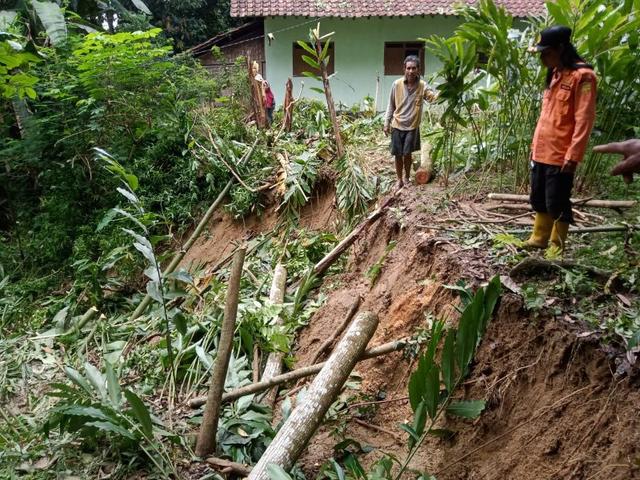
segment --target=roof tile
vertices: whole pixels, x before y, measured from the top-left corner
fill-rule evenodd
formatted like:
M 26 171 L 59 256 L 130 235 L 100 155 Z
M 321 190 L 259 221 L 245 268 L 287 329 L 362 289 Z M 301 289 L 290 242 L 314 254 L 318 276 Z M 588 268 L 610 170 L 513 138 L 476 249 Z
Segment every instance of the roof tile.
M 355 18 L 370 16 L 409 16 L 442 14 L 447 15 L 453 14 L 454 6 L 459 4 L 461 0 L 368 0 L 299 0 L 293 2 L 289 0 L 231 0 L 231 16 L 236 17 L 295 16 L 330 17 L 351 17 Z M 496 0 L 496 4 L 501 4 L 513 15 L 519 17 L 538 15 L 544 13 L 544 0 Z M 466 3 L 473 4 L 477 0 L 462 0 Z

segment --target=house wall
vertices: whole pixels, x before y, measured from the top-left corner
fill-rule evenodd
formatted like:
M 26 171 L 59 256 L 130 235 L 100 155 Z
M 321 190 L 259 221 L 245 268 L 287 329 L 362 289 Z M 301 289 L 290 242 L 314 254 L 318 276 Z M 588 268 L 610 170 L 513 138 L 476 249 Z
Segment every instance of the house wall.
M 225 66 L 230 66 L 234 65 L 236 58 L 240 56 L 248 56 L 253 60 L 258 61 L 261 66 L 261 70 L 265 72 L 266 66 L 264 51 L 263 39 L 260 38 L 247 41 L 235 40 L 229 40 L 230 46 L 220 45 L 223 59 L 214 59 L 212 54 L 208 51 L 196 57 L 206 69 L 212 73 L 217 73 L 222 70 Z
M 376 77 L 381 78 L 377 102 L 377 110 L 385 110 L 391 85 L 396 76 L 384 76 L 384 42 L 414 41 L 418 38 L 433 35 L 450 35 L 460 22 L 457 17 L 434 16 L 424 17 L 396 18 L 321 19 L 321 33 L 334 32 L 335 50 L 335 75 L 331 80 L 331 87 L 335 101 L 349 106 L 359 103 L 367 96 L 375 98 L 376 92 Z M 308 40 L 309 29 L 316 26 L 316 22 L 302 17 L 267 17 L 265 21 L 265 57 L 267 68 L 267 78 L 275 95 L 277 104 L 281 106 L 284 96 L 284 87 L 287 80 L 292 74 L 292 45 L 298 40 Z M 292 77 L 295 97 L 299 94 L 301 81 L 305 84 L 303 96 L 312 98 L 325 99 L 322 95 L 310 90 L 311 86 L 319 86 L 317 81 L 304 77 Z M 425 56 L 425 76 L 428 77 L 438 69 L 439 62 L 427 52 Z M 269 42 L 266 35 L 271 32 L 275 38 Z

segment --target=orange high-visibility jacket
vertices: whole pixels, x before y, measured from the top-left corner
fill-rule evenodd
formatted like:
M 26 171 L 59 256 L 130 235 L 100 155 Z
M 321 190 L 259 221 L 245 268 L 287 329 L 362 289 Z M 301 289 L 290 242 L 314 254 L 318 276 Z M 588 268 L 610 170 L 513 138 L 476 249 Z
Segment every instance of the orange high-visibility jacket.
M 595 119 L 596 103 L 596 76 L 592 69 L 583 67 L 575 70 L 564 70 L 554 72 L 551 84 L 544 92 L 542 108 L 532 142 L 532 160 L 542 163 L 551 165 L 562 166 L 565 160 L 571 160 L 577 163 L 581 162 L 584 156 Z

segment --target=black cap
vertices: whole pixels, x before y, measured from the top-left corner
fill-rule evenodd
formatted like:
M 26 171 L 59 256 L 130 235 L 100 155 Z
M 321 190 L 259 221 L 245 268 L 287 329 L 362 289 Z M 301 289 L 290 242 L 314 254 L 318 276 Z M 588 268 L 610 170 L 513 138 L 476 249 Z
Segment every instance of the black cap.
M 565 44 L 569 44 L 570 42 L 572 30 L 568 27 L 560 25 L 553 26 L 546 29 L 541 32 L 539 42 L 535 45 L 528 48 L 529 52 L 540 52 L 550 47 Z

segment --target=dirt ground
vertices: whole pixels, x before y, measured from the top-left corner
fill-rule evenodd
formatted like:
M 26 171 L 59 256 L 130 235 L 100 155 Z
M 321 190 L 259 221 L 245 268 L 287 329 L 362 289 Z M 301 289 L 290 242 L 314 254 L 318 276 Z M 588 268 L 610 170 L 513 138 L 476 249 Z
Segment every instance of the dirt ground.
M 476 421 L 444 418 L 439 426 L 456 432 L 452 439 L 428 439 L 413 460 L 411 467 L 435 475 L 440 479 L 640 479 L 640 373 L 616 377 L 615 359 L 576 325 L 554 316 L 528 314 L 520 297 L 506 290 L 481 345 L 460 398 L 487 400 L 487 408 Z M 445 287 L 463 279 L 474 288 L 500 272 L 492 263 L 486 249 L 459 244 L 439 230 L 423 227 L 433 223 L 432 207 L 438 188 L 430 186 L 412 186 L 405 188 L 389 211 L 350 249 L 347 272 L 332 278 L 327 301 L 300 333 L 295 350 L 296 366 L 308 366 L 329 331 L 339 326 L 357 294 L 363 299 L 359 310 L 377 312 L 380 323 L 369 347 L 413 335 L 427 328 L 430 316 L 456 321 L 457 293 Z M 359 390 L 354 390 L 355 402 L 372 401 L 377 403 L 343 410 L 338 419 L 321 426 L 298 463 L 309 476 L 317 472 L 321 464 L 333 455 L 333 446 L 344 438 L 351 438 L 373 449 L 358 457 L 366 469 L 385 452 L 403 458 L 407 451 L 405 435 L 397 425 L 413 419 L 407 398 L 407 385 L 414 361 L 399 352 L 358 364 L 355 372 L 361 379 Z M 277 218 L 273 214 L 240 225 L 220 217 L 212 223 L 210 236 L 194 248 L 186 261 L 200 260 L 213 265 L 228 253 L 232 240 L 273 228 Z M 302 212 L 301 227 L 328 230 L 336 217 L 332 189 L 320 190 L 313 203 Z M 365 272 L 380 259 L 390 241 L 398 242 L 388 256 L 374 285 Z
M 467 399 L 485 399 L 488 403 L 483 415 L 474 422 L 446 418 L 440 426 L 457 432 L 452 440 L 432 439 L 424 445 L 412 464 L 414 468 L 434 474 L 440 479 L 577 479 L 600 478 L 619 479 L 640 478 L 640 375 L 616 379 L 614 362 L 597 342 L 584 336 L 578 327 L 552 315 L 534 318 L 525 311 L 520 297 L 507 292 L 484 338 L 462 396 Z M 462 247 L 419 225 L 429 224 L 429 216 L 422 207 L 430 198 L 430 188 L 413 186 L 407 189 L 392 212 L 379 221 L 355 248 L 348 271 L 340 279 L 341 287 L 335 291 L 299 337 L 296 357 L 300 365 L 305 364 L 329 330 L 341 321 L 354 294 L 361 294 L 363 301 L 360 311 L 374 311 L 380 316 L 380 325 L 370 345 L 377 345 L 412 334 L 425 327 L 428 314 L 455 321 L 455 294 L 443 287 L 464 279 L 468 284 L 477 286 L 497 273 L 491 265 L 485 251 Z M 406 447 L 397 425 L 412 418 L 406 395 L 408 379 L 414 367 L 399 353 L 358 365 L 357 372 L 362 378 L 362 392 L 375 399 L 382 395 L 386 399 L 361 419 L 348 421 L 345 435 L 375 449 L 361 458 L 364 465 L 370 464 L 385 451 L 403 458 Z M 332 448 L 338 440 L 330 434 L 335 428 L 328 424 L 318 432 L 301 461 L 303 468 L 311 473 L 333 453 Z M 372 288 L 364 274 L 380 257 L 390 240 L 398 241 L 397 246 L 387 258 L 378 281 Z

